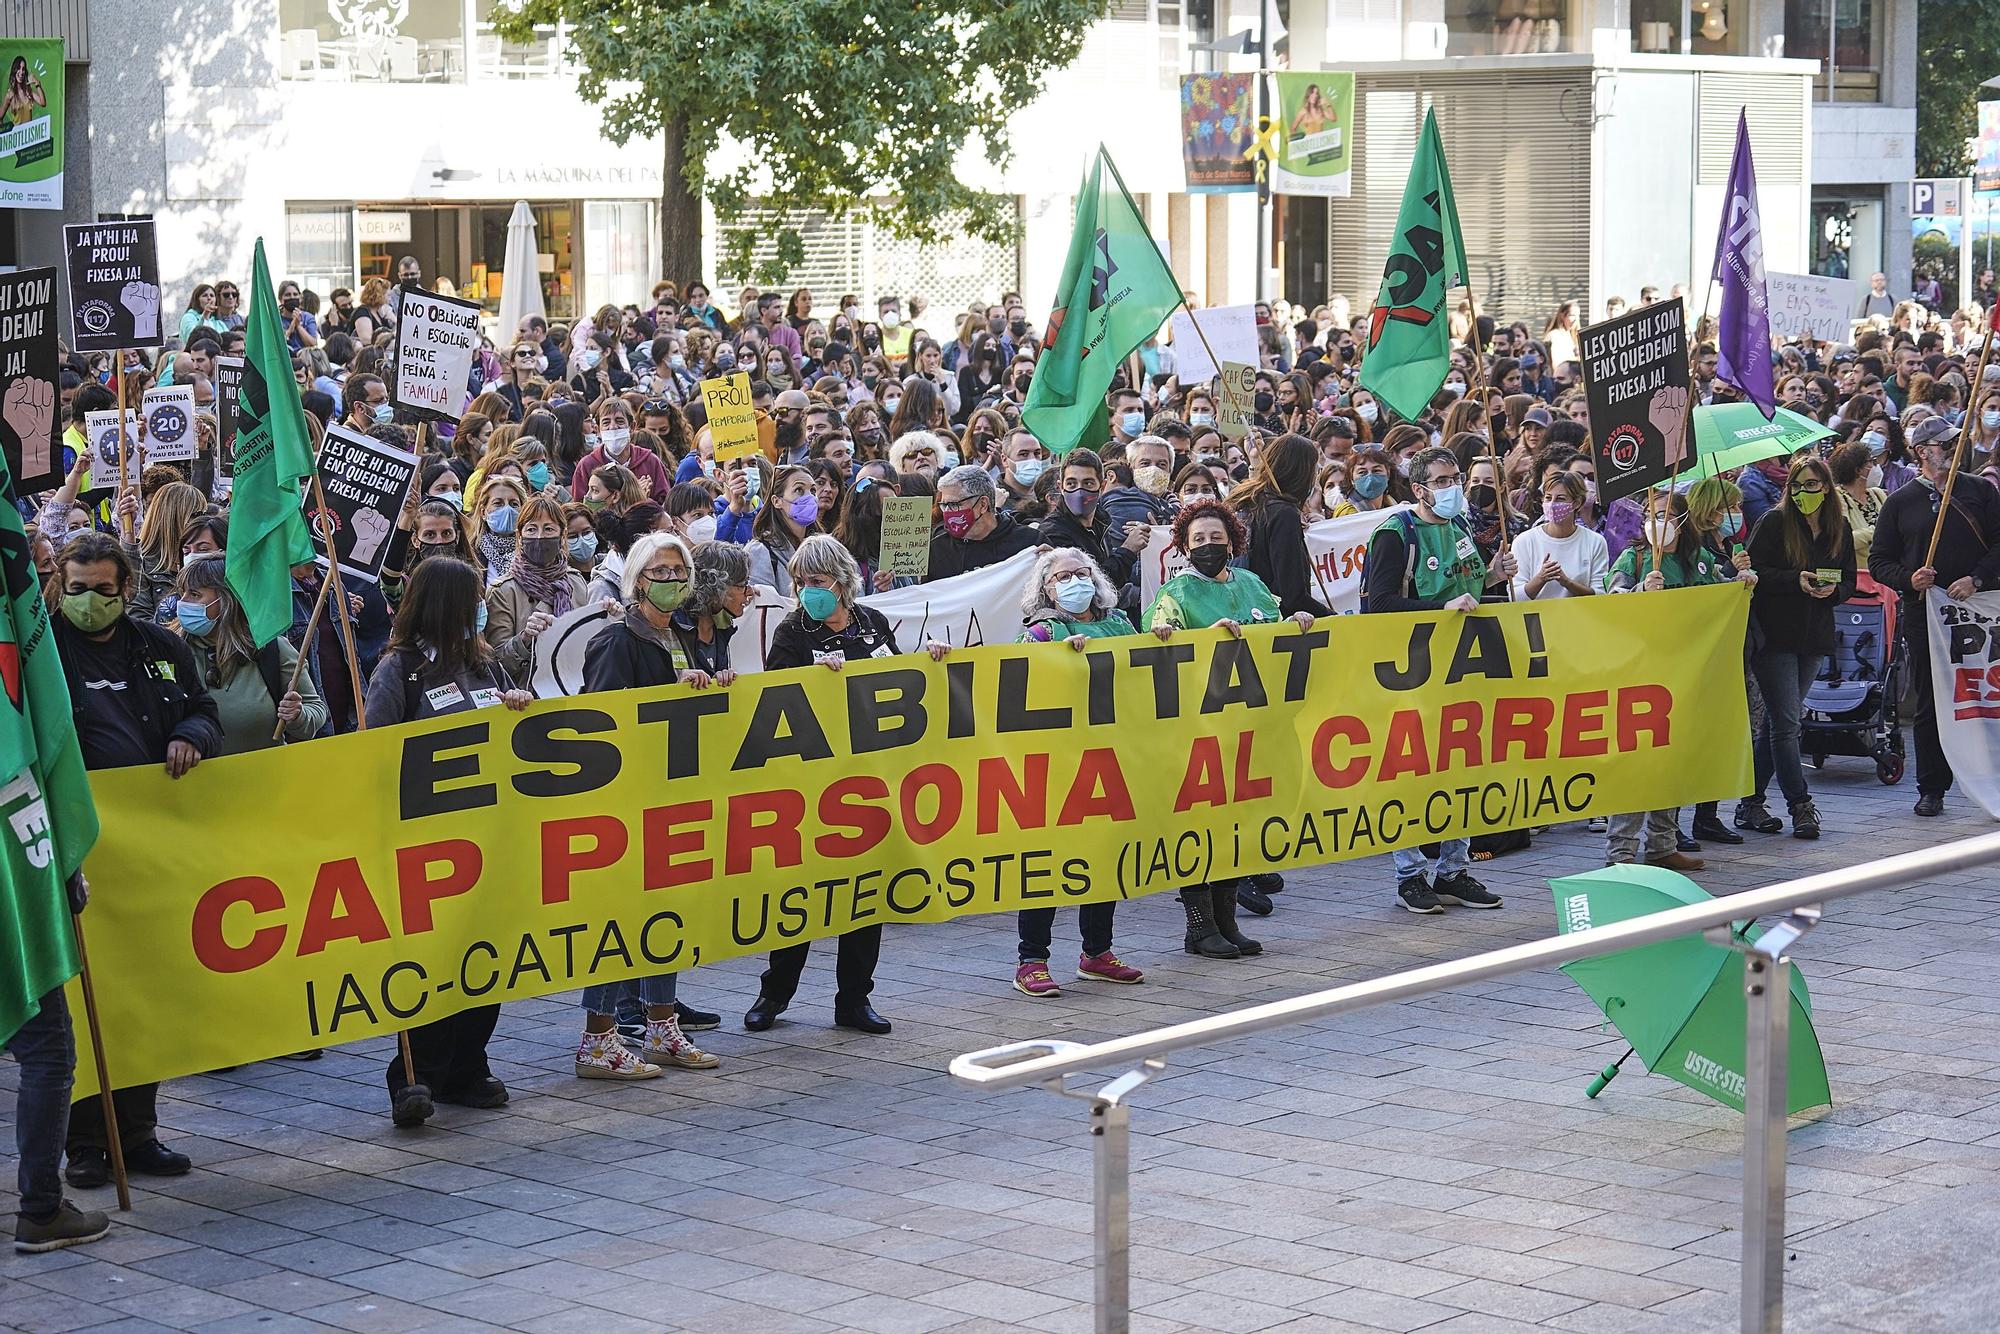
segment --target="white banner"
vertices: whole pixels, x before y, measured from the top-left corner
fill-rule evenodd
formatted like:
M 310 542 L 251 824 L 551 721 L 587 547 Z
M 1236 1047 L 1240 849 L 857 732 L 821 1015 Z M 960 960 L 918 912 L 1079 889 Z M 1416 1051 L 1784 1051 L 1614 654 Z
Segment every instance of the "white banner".
M 1038 553 L 1029 549 L 1000 564 L 944 580 L 868 595 L 861 600 L 889 620 L 898 645 L 905 651 L 919 651 L 931 639 L 958 647 L 1014 643 L 1023 628 L 1021 598 Z M 584 693 L 583 662 L 588 642 L 616 613 L 595 604 L 574 610 L 558 620 L 537 639 L 529 687 L 540 698 Z M 740 619 L 731 646 L 732 666 L 741 673 L 762 670 L 772 636 L 796 603 L 761 585 Z
M 435 417 L 457 419 L 466 403 L 470 368 L 480 337 L 481 304 L 404 287 L 397 321 L 392 400 L 397 406 Z
M 1359 613 L 1366 549 L 1373 531 L 1392 514 L 1412 508 L 1405 504 L 1307 525 L 1305 532 L 1308 552 L 1315 570 L 1315 596 L 1339 615 Z M 1155 526 L 1139 561 L 1141 608 L 1150 605 L 1163 583 L 1186 568 L 1186 560 L 1171 547 L 1171 529 L 1166 526 Z
M 1176 378 L 1183 387 L 1204 384 L 1218 374 L 1219 369 L 1209 352 L 1224 361 L 1243 363 L 1253 367 L 1261 364 L 1253 304 L 1204 308 L 1191 317 L 1186 308 L 1177 308 L 1170 317 L 1171 345 L 1174 353 Z
M 1842 343 L 1850 341 L 1853 329 L 1853 312 L 1858 294 L 1855 280 L 1817 275 L 1801 275 L 1767 272 L 1770 325 L 1774 332 L 1796 336 L 1807 336 L 1819 341 Z
M 1979 593 L 1963 603 L 1946 596 L 1939 588 L 1923 598 L 1930 645 L 1931 667 L 1938 735 L 1956 782 L 1991 816 L 2000 820 L 2000 592 Z

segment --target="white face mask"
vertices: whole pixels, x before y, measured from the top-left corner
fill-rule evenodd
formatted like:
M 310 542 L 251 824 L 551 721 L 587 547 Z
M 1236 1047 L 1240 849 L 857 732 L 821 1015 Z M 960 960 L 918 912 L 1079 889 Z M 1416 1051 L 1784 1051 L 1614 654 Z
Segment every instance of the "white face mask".
M 696 544 L 713 540 L 716 528 L 716 519 L 713 514 L 701 515 L 688 523 L 686 536 L 689 542 Z
M 1674 546 L 1678 533 L 1678 522 L 1671 519 L 1663 519 L 1656 516 L 1646 521 L 1646 537 L 1649 545 L 1657 545 L 1663 549 L 1669 549 Z
M 604 429 L 600 434 L 601 445 L 607 453 L 614 455 L 622 455 L 629 446 L 630 429 L 621 427 Z
M 1881 488 L 1884 476 L 1882 467 L 1878 464 L 1871 466 L 1867 479 L 1867 486 L 1871 488 Z

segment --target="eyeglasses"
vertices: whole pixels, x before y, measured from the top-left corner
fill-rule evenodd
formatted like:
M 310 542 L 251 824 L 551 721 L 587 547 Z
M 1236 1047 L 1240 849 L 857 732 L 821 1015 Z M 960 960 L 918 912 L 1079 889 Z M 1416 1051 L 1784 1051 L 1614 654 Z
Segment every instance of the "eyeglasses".
M 642 576 L 650 582 L 659 583 L 682 583 L 687 582 L 687 576 L 685 572 L 678 570 L 655 567 L 642 571 Z
M 949 512 L 959 512 L 969 509 L 977 503 L 981 497 L 975 496 L 968 496 L 955 500 L 940 500 L 937 505 L 941 510 Z
M 1797 495 L 1822 493 L 1825 489 L 1824 484 L 1816 478 L 1810 478 L 1793 483 L 1791 487 L 1792 494 Z

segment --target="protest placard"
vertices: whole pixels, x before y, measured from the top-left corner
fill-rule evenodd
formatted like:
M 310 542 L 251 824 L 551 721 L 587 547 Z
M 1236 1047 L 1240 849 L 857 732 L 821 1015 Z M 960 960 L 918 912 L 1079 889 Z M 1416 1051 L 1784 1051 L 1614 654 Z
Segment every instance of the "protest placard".
M 481 303 L 436 294 L 413 285 L 404 285 L 397 321 L 391 400 L 398 408 L 440 419 L 457 420 L 467 399 L 470 369 L 480 341 Z
M 1681 470 L 1686 451 L 1690 372 L 1683 304 L 1679 299 L 1656 303 L 1582 329 L 1579 337 L 1601 505 L 1668 480 Z
M 233 482 L 241 389 L 244 373 L 244 358 L 219 356 L 215 358 L 216 374 L 215 381 L 217 418 L 216 465 L 215 477 L 217 490 L 226 494 Z
M 1228 440 L 1239 441 L 1245 439 L 1254 411 L 1256 381 L 1254 355 L 1249 363 L 1226 361 L 1217 382 L 1216 418 L 1218 431 Z
M 57 334 L 54 312 L 55 269 L 41 268 L 0 275 L 0 425 L 4 425 L 5 458 L 17 494 L 23 496 L 60 484 L 63 474 L 60 434 L 64 426 L 58 408 Z
M 1169 320 L 1176 377 L 1184 387 L 1205 383 L 1219 372 L 1210 352 L 1228 362 L 1243 362 L 1254 366 L 1259 360 L 1254 305 L 1208 307 L 1191 314 L 1185 307 L 1175 310 Z
M 137 489 L 144 464 L 144 449 L 141 429 L 142 419 L 138 410 L 128 409 L 125 413 L 125 475 L 122 483 L 119 478 L 119 412 L 113 409 L 86 413 L 85 430 L 91 453 L 88 491 L 101 497 L 126 488 Z
M 63 229 L 72 318 L 72 350 L 84 353 L 156 346 L 162 341 L 160 312 L 161 296 L 153 219 L 147 218 L 114 222 L 67 225 Z
M 715 445 L 714 459 L 720 462 L 761 452 L 761 443 L 757 416 L 752 398 L 749 374 L 737 372 L 727 376 L 703 380 L 701 384 L 708 427 Z
M 929 574 L 932 498 L 928 496 L 908 496 L 890 495 L 883 498 L 878 569 L 896 576 L 922 578 Z
M 195 407 L 192 386 L 171 385 L 151 388 L 145 391 L 138 411 L 143 418 L 148 462 L 188 463 L 196 457 L 197 435 L 194 424 Z
M 1811 275 L 1786 274 L 1766 271 L 1770 324 L 1774 333 L 1809 337 L 1824 342 L 1843 343 L 1850 341 L 1853 330 L 1852 314 L 1858 295 L 1857 284 L 1851 279 Z
M 386 548 L 416 472 L 417 456 L 336 424 L 328 429 L 319 460 L 326 510 L 317 512 L 309 496 L 305 507 L 320 565 L 326 564 L 325 531 L 330 529 L 333 548 L 340 561 L 343 576 L 378 582 Z

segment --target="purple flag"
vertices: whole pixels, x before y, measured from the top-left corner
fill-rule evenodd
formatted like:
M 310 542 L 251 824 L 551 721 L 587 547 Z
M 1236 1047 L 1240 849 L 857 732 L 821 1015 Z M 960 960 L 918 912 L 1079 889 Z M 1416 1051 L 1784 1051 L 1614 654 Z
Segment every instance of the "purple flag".
M 1745 114 L 1740 111 L 1733 161 L 1725 197 L 1712 279 L 1722 284 L 1718 345 L 1718 378 L 1737 387 L 1770 420 L 1775 412 L 1774 376 L 1771 362 L 1768 298 L 1755 177 Z

